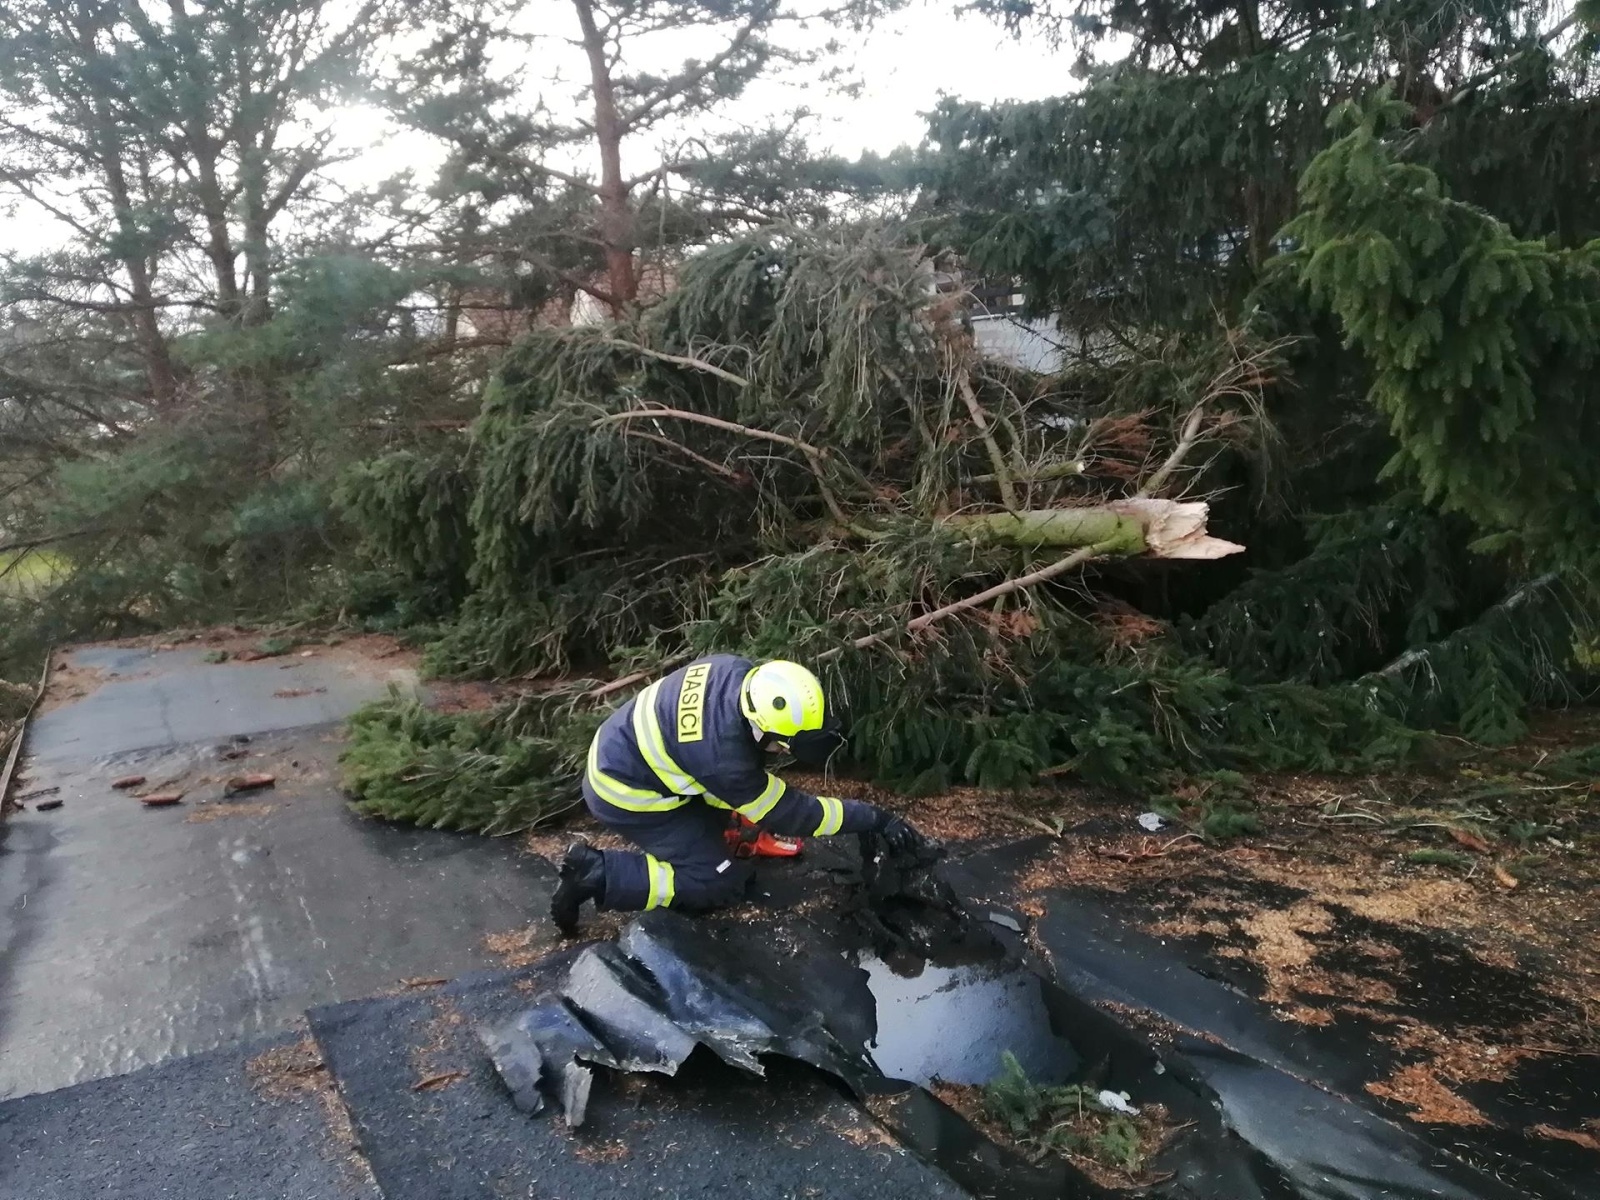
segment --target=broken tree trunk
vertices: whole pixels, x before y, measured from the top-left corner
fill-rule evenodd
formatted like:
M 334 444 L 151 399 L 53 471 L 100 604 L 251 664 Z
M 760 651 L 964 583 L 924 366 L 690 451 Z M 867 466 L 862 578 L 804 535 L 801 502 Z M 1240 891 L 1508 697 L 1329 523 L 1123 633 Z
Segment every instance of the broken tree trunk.
M 1013 545 L 1037 548 L 1099 546 L 1105 554 L 1146 554 L 1159 558 L 1214 559 L 1242 551 L 1245 547 L 1206 534 L 1207 503 L 1145 498 L 1130 498 L 1089 507 L 953 515 L 942 522 L 969 533 Z

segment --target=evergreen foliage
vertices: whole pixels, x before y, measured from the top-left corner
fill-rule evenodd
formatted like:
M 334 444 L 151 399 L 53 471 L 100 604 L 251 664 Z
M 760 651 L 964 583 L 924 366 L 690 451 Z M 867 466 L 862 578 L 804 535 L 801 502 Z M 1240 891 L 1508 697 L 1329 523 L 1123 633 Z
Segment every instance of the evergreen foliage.
M 1058 1153 L 1081 1155 L 1135 1177 L 1143 1171 L 1148 1147 L 1135 1119 L 1114 1111 L 1100 1101 L 1098 1089 L 1083 1085 L 1043 1085 L 1029 1079 L 1012 1051 L 1001 1053 L 1001 1073 L 982 1090 L 982 1112 L 1000 1125 L 1012 1139 L 1035 1155 Z
M 631 325 L 541 333 L 518 347 L 491 387 L 468 454 L 450 446 L 436 469 L 396 458 L 349 475 L 340 491 L 357 523 L 376 522 L 366 549 L 376 560 L 430 569 L 432 526 L 409 519 L 418 481 L 464 468 L 466 481 L 448 507 L 471 533 L 470 596 L 428 655 L 434 669 L 485 675 L 651 667 L 712 650 L 815 661 L 849 719 L 855 758 L 881 778 L 918 790 L 966 781 L 993 788 L 1023 787 L 1045 770 L 1125 788 L 1143 788 L 1168 775 L 1229 769 L 1335 769 L 1402 758 L 1414 742 L 1387 688 L 1368 683 L 1235 678 L 1170 642 L 1117 652 L 1077 591 L 1044 587 L 1016 592 L 920 638 L 906 633 L 908 619 L 1036 567 L 1041 551 L 1028 542 L 967 533 L 973 510 L 999 507 L 987 445 L 955 396 L 954 372 L 966 370 L 1020 481 L 1048 475 L 1034 465 L 1090 458 L 1089 468 L 1021 489 L 1032 503 L 1082 507 L 1120 493 L 1130 448 L 1135 475 L 1169 434 L 1147 414 L 1149 372 L 1123 369 L 1086 428 L 1043 421 L 1060 402 L 1037 380 L 958 357 L 916 256 L 876 237 L 827 239 L 787 232 L 726 244 L 685 265 L 679 291 Z M 1230 437 L 1251 412 L 1245 399 L 1211 388 Z M 648 395 L 664 411 L 705 416 L 720 424 L 660 419 L 634 408 Z M 636 410 L 650 421 L 644 440 L 616 417 Z
M 1370 508 L 1311 519 L 1309 552 L 1277 570 L 1259 570 L 1198 618 L 1181 623 L 1183 642 L 1245 682 L 1296 679 L 1319 685 L 1349 679 L 1385 665 L 1404 650 L 1437 639 L 1461 609 L 1481 608 L 1486 599 L 1472 577 L 1493 574 L 1463 553 L 1463 537 L 1411 497 L 1401 496 Z
M 350 725 L 350 744 L 342 758 L 343 781 L 359 814 L 434 828 L 462 829 L 498 835 L 523 831 L 552 821 L 581 802 L 579 782 L 588 745 L 605 712 L 572 710 L 570 696 L 525 696 L 496 713 L 447 715 L 431 711 L 416 700 L 396 695 L 357 714 Z
M 1600 467 L 1594 398 L 1597 200 L 1592 26 L 1504 2 L 1210 5 L 1128 0 L 981 4 L 1019 28 L 1069 36 L 1081 52 L 1078 91 L 1034 104 L 940 104 L 922 153 L 849 164 L 811 157 L 794 126 L 678 140 L 647 164 L 625 159 L 676 121 L 725 115 L 760 76 L 821 60 L 780 35 L 795 16 L 861 20 L 894 5 L 574 0 L 559 7 L 587 64 L 577 118 L 559 117 L 494 74 L 509 36 L 488 11 L 318 0 L 113 5 L 22 0 L 0 16 L 0 187 L 9 203 L 66 207 L 71 244 L 0 265 L 0 674 L 29 681 L 48 642 L 299 608 L 408 632 L 436 674 L 531 678 L 537 691 L 494 713 L 439 716 L 398 698 L 359 717 L 346 772 L 364 813 L 501 833 L 551 821 L 573 803 L 583 747 L 604 710 L 582 687 L 714 650 L 813 661 L 846 708 L 857 763 L 904 788 L 1024 786 L 1047 772 L 1170 798 L 1172 812 L 1211 839 L 1247 833 L 1255 819 L 1238 771 L 1358 768 L 1402 759 L 1429 728 L 1498 744 L 1520 735 L 1528 707 L 1593 694 Z M 332 179 L 334 114 L 374 95 L 450 148 L 441 177 L 346 194 Z M 964 277 L 1019 281 L 1031 311 L 1059 318 L 1069 354 L 1060 372 L 1038 375 L 979 355 Z M 1237 561 L 1146 563 L 1153 526 L 1128 504 L 1209 500 L 1216 531 L 1249 546 Z M 688 28 L 706 36 L 701 56 L 669 72 L 645 68 L 637 47 Z M 915 211 L 911 228 L 854 218 L 884 202 Z
M 1600 348 L 1600 242 L 1566 250 L 1517 235 L 1480 208 L 1450 198 L 1433 170 L 1398 158 L 1381 134 L 1405 116 L 1404 106 L 1382 96 L 1366 107 L 1341 109 L 1340 120 L 1355 127 L 1314 161 L 1301 185 L 1304 210 L 1285 231 L 1298 248 L 1289 261 L 1315 297 L 1336 312 L 1350 341 L 1364 352 L 1373 367 L 1372 398 L 1388 418 L 1399 448 L 1393 469 L 1417 479 L 1427 500 L 1464 515 L 1484 534 L 1480 546 L 1517 552 L 1539 569 L 1563 570 L 1590 587 L 1600 576 L 1600 436 L 1594 365 Z

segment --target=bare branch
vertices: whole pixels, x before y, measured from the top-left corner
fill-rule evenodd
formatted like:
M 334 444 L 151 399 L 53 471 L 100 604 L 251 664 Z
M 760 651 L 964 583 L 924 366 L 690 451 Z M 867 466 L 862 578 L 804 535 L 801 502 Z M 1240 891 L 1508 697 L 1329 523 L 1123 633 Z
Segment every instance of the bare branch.
M 1177 445 L 1162 465 L 1145 480 L 1136 494 L 1141 497 L 1149 497 L 1162 487 L 1183 462 L 1196 444 L 1205 414 L 1205 404 L 1203 400 L 1193 408 L 1186 419 Z
M 1015 484 L 1004 456 L 993 434 L 986 416 L 972 387 L 968 367 L 963 362 L 955 372 L 955 384 L 987 448 L 993 470 L 993 477 L 999 487 L 1003 504 L 1008 510 L 1016 511 L 1019 506 Z
M 655 350 L 637 343 L 613 338 L 608 344 L 638 353 L 650 358 L 709 373 L 741 388 L 748 388 L 751 382 L 745 378 L 700 358 L 678 355 Z
M 684 445 L 669 438 L 645 431 L 627 428 L 627 435 L 667 447 L 689 458 L 713 474 L 738 486 L 746 486 L 748 478 L 737 471 L 704 456 Z

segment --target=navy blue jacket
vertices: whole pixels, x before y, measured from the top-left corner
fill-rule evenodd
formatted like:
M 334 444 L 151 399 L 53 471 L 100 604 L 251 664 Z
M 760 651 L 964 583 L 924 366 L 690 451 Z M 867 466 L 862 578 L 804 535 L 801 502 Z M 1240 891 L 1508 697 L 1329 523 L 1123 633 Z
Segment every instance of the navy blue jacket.
M 608 804 L 633 812 L 664 812 L 698 800 L 719 808 L 735 810 L 779 835 L 820 836 L 868 830 L 879 822 L 878 811 L 872 805 L 831 797 L 815 797 L 766 772 L 761 744 L 740 705 L 742 685 L 755 664 L 732 655 L 713 655 L 688 664 L 645 689 L 614 712 L 596 735 L 589 754 L 587 781 L 595 793 Z

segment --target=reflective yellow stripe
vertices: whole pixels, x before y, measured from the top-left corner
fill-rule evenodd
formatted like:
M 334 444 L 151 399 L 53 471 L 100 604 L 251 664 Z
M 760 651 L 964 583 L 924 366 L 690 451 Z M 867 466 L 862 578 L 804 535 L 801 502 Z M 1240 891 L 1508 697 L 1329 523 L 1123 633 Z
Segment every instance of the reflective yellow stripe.
M 591 743 L 587 766 L 587 780 L 590 786 L 601 799 L 616 807 L 635 812 L 665 811 L 677 808 L 689 802 L 681 796 L 664 796 L 657 792 L 630 786 L 604 773 L 598 765 L 598 740 Z
M 637 744 L 646 762 L 661 781 L 667 791 L 681 795 L 698 795 L 706 790 L 679 767 L 668 753 L 655 709 L 656 700 L 664 681 L 657 681 L 636 698 L 633 716 L 633 726 Z
M 836 798 L 819 796 L 817 799 L 822 809 L 823 816 L 813 836 L 822 837 L 835 835 L 839 833 L 842 827 L 844 812 L 842 801 Z
M 646 911 L 671 905 L 675 897 L 675 870 L 672 864 L 646 854 L 646 864 L 649 877 L 649 889 L 646 907 Z
M 758 822 L 767 816 L 782 798 L 786 791 L 785 781 L 769 774 L 767 786 L 756 799 L 736 809 L 742 815 L 751 821 Z

